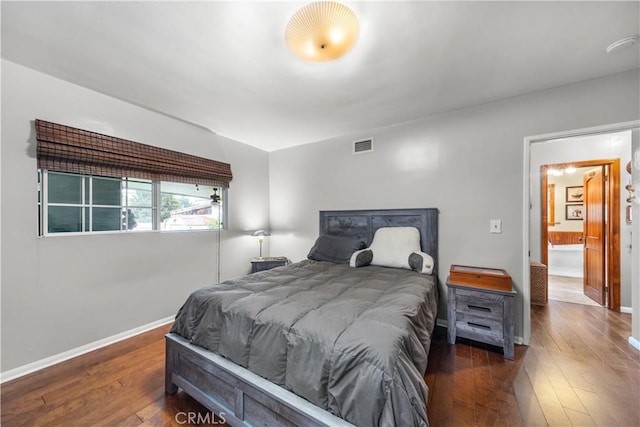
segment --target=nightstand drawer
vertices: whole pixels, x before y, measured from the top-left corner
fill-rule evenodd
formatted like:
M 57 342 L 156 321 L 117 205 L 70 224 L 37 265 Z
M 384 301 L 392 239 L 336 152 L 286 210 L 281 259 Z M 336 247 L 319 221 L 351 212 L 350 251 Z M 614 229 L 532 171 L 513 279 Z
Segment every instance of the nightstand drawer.
M 268 270 L 278 267 L 284 266 L 288 264 L 289 262 L 288 258 L 284 257 L 268 257 L 264 258 L 256 258 L 251 260 L 252 268 L 252 273 Z
M 501 294 L 478 291 L 467 288 L 459 288 L 456 294 L 457 297 L 463 297 L 480 300 L 487 301 L 502 301 L 503 299 Z
M 493 295 L 485 295 L 467 294 L 460 292 L 456 295 L 456 312 L 462 314 L 479 316 L 485 319 L 489 319 L 502 322 L 504 310 L 504 303 L 503 298 L 484 298 L 487 296 L 493 297 Z
M 483 317 L 459 313 L 456 317 L 456 323 L 457 335 L 466 338 L 490 343 L 496 345 L 502 345 L 504 334 L 504 325 L 502 320 L 498 320 L 483 318 Z

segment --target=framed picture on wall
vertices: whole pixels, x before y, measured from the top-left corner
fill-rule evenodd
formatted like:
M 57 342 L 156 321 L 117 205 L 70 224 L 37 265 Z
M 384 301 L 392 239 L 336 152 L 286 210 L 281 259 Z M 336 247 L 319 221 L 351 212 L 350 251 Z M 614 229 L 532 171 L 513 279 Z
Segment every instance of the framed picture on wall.
M 583 186 L 566 186 L 566 203 L 580 203 L 584 202 L 584 197 Z
M 565 205 L 566 213 L 566 220 L 583 220 L 584 218 L 584 208 L 583 204 L 576 204 L 572 205 Z

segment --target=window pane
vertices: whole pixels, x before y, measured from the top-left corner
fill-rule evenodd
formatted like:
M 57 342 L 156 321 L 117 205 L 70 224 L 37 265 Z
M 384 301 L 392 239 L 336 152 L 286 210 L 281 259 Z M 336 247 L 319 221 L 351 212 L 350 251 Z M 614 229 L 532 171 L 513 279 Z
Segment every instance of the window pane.
M 219 225 L 219 205 L 212 206 L 210 196 L 215 192 L 212 186 L 197 186 L 190 184 L 169 183 L 161 182 L 161 229 L 166 230 L 190 230 L 217 229 Z M 218 194 L 221 194 L 218 188 Z
M 78 232 L 82 231 L 82 208 L 78 207 L 54 206 L 49 206 L 48 211 L 48 232 L 51 233 L 74 232 Z
M 84 201 L 87 206 L 90 202 L 90 177 L 88 176 L 84 176 L 84 186 L 85 184 L 84 191 L 85 195 L 84 197 Z
M 128 190 L 126 196 L 126 200 L 123 200 L 123 204 L 126 204 L 130 207 L 146 207 L 151 208 L 153 205 L 153 199 L 152 186 L 151 182 L 128 181 Z
M 131 208 L 127 209 L 128 227 L 129 230 L 138 231 L 153 230 L 153 210 L 150 208 Z
M 93 203 L 95 205 L 106 205 L 119 206 L 121 203 L 121 188 L 122 180 L 117 180 L 113 179 L 92 177 L 93 185 L 92 191 Z
M 123 227 L 123 216 L 122 209 L 118 207 L 119 208 L 93 208 L 92 215 L 92 231 L 104 231 L 121 230 Z
M 69 175 L 50 172 L 48 174 L 48 199 L 49 203 L 57 203 L 80 204 L 82 203 L 82 176 L 78 175 Z

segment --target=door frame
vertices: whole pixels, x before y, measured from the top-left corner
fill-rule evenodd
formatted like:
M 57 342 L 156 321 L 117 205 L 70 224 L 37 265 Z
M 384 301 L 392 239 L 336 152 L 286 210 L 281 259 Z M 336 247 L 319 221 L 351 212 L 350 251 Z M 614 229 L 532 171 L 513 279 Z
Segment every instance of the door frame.
M 620 311 L 621 276 L 620 245 L 620 159 L 597 159 L 564 163 L 541 165 L 541 263 L 548 266 L 548 216 L 547 207 L 548 203 L 547 190 L 547 170 L 552 169 L 561 169 L 571 166 L 578 168 L 587 167 L 609 166 L 608 171 L 608 190 L 605 195 L 605 203 L 608 204 L 605 232 L 606 236 L 606 263 L 607 307 L 614 311 Z
M 640 120 L 631 121 L 564 131 L 538 135 L 528 136 L 523 138 L 523 149 L 522 214 L 522 228 L 523 232 L 522 247 L 522 289 L 523 293 L 522 297 L 523 311 L 523 344 L 529 345 L 531 338 L 531 317 L 530 276 L 530 219 L 531 197 L 531 173 L 530 156 L 531 144 L 556 139 L 614 132 L 632 130 L 640 128 Z

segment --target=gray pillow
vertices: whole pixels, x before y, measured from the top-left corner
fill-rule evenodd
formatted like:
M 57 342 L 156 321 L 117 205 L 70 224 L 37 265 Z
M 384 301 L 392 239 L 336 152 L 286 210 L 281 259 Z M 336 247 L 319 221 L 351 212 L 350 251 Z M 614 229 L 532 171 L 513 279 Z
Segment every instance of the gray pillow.
M 350 266 L 356 268 L 365 266 L 370 265 L 373 259 L 373 251 L 370 249 L 364 249 L 354 253 L 351 258 L 350 262 Z
M 352 254 L 356 251 L 366 247 L 366 243 L 361 238 L 329 235 L 324 234 L 319 236 L 310 251 L 307 258 L 312 260 L 321 261 L 325 261 L 342 264 L 348 264 Z
M 432 274 L 434 267 L 434 262 L 433 258 L 429 255 L 423 252 L 414 252 L 409 255 L 408 262 L 412 270 L 419 272 L 417 273 Z

